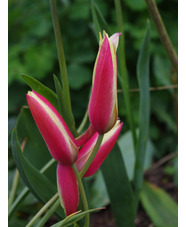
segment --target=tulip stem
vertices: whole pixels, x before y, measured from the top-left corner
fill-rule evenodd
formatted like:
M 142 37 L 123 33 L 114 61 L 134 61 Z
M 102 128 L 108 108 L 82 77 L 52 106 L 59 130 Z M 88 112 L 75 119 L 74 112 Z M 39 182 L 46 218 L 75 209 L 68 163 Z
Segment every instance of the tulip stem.
M 81 177 L 76 165 L 74 163 L 72 166 L 77 179 L 80 193 L 82 202 L 83 204 L 84 211 L 87 211 L 88 209 L 88 204 L 84 188 Z M 85 217 L 85 223 L 84 227 L 89 227 L 89 214 L 86 214 Z
M 85 114 L 81 123 L 78 129 L 77 130 L 78 134 L 80 134 L 84 128 L 88 119 L 88 111 L 86 110 Z
M 48 220 L 57 209 L 60 205 L 60 201 L 58 198 L 48 211 L 42 218 L 38 224 L 37 223 L 37 227 L 43 227 Z
M 31 227 L 40 216 L 47 210 L 50 205 L 51 207 L 51 205 L 59 196 L 57 192 L 47 203 L 43 206 L 31 220 L 26 226 L 27 227 Z
M 91 164 L 99 149 L 101 145 L 104 135 L 99 134 L 98 139 L 94 148 L 90 156 L 82 169 L 80 173 L 80 176 L 83 177 L 86 172 Z

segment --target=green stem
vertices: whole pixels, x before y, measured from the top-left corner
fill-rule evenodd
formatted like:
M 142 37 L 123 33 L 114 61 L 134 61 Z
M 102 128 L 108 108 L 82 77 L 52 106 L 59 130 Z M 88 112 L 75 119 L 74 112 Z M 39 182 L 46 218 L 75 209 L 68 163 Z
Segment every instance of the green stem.
M 56 2 L 56 0 L 50 0 L 50 4 L 52 17 L 54 30 L 56 42 L 57 50 L 58 54 L 59 64 L 61 76 L 62 87 L 64 91 L 64 94 L 65 98 L 69 111 L 70 114 L 72 114 L 72 110 L 71 106 L 70 95 L 68 79 L 67 73 L 66 62 L 64 52 L 60 27 L 57 11 Z
M 8 202 L 8 207 L 12 207 L 11 206 L 14 200 L 16 191 L 20 176 L 18 170 L 16 169 L 13 181 L 12 186 L 9 197 Z
M 48 211 L 43 217 L 38 224 L 37 227 L 43 227 L 44 225 L 52 215 L 57 209 L 58 208 L 60 204 L 60 200 L 58 199 Z
M 57 192 L 45 205 L 41 208 L 38 212 L 31 220 L 26 226 L 27 227 L 31 227 L 40 216 L 47 210 L 50 205 L 51 207 L 51 205 L 59 196 Z
M 8 218 L 10 219 L 11 216 L 20 203 L 23 201 L 28 194 L 29 193 L 29 189 L 25 187 L 19 195 L 11 206 L 8 210 Z
M 153 0 L 146 0 L 147 6 L 149 11 L 151 15 L 155 25 L 160 37 L 162 43 L 166 51 L 168 56 L 176 70 L 178 70 L 178 58 L 175 50 L 169 37 L 160 14 L 155 1 Z
M 72 166 L 77 179 L 80 193 L 82 202 L 83 204 L 84 211 L 87 211 L 88 209 L 88 204 L 84 188 L 81 178 L 80 174 L 75 164 L 72 165 L 74 166 Z M 85 223 L 84 227 L 89 227 L 89 214 L 86 214 L 85 217 Z
M 29 190 L 26 186 L 19 195 L 11 206 L 9 210 L 8 208 L 8 218 L 10 218 L 13 213 L 18 206 L 25 198 L 28 195 L 29 191 Z M 51 165 L 52 167 L 52 164 L 56 162 L 53 158 L 39 171 L 42 173 L 43 173 L 48 170 Z
M 56 160 L 52 158 L 40 171 L 40 173 L 43 173 L 47 171 L 45 170 L 48 170 L 56 161 Z
M 18 170 L 16 168 L 14 177 L 13 181 L 12 186 L 9 197 L 8 202 L 8 208 L 10 208 L 13 202 L 15 197 L 16 191 L 20 177 Z M 25 138 L 22 143 L 21 145 L 21 149 L 23 153 L 25 145 L 26 144 L 27 138 Z
M 88 119 L 88 111 L 86 110 L 85 114 L 81 123 L 78 129 L 77 130 L 78 134 L 80 134 L 84 128 Z
M 98 139 L 94 148 L 90 156 L 82 169 L 80 173 L 80 175 L 82 178 L 88 169 L 93 160 L 97 153 L 101 145 L 101 143 L 103 139 L 104 135 L 99 134 Z
M 131 108 L 129 92 L 129 88 L 127 75 L 127 71 L 125 55 L 125 45 L 124 36 L 123 34 L 120 38 L 119 45 L 119 56 L 120 72 L 121 76 L 120 79 L 124 97 L 126 106 L 127 114 L 128 119 L 130 127 L 132 134 L 134 147 L 136 147 L 136 143 L 137 139 L 136 140 L 136 135 Z M 121 7 L 120 0 L 114 0 L 115 2 L 116 11 L 118 28 L 118 32 L 124 33 L 123 32 L 123 25 L 122 12 Z

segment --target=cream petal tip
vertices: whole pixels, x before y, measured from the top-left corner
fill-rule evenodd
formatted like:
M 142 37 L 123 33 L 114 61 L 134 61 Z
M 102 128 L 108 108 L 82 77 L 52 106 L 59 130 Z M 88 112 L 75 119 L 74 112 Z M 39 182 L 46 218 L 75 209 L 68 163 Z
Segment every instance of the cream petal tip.
M 117 49 L 119 41 L 119 36 L 123 33 L 117 33 L 113 34 L 110 38 L 110 39 L 115 47 Z

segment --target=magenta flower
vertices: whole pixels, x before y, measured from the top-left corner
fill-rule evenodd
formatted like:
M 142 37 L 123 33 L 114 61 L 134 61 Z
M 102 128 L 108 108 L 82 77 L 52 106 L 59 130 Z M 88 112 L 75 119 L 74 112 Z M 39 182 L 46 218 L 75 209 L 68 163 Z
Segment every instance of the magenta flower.
M 79 171 L 82 169 L 89 157 L 96 143 L 99 134 L 96 131 L 94 134 L 84 145 L 78 153 L 78 148 L 76 142 L 74 138 L 63 119 L 54 107 L 43 97 L 39 94 L 33 91 L 26 95 L 28 104 L 31 111 L 32 115 L 41 134 L 44 139 L 53 158 L 59 162 L 57 168 L 57 178 L 58 188 L 61 204 L 64 209 L 67 216 L 77 211 L 79 200 L 78 183 L 74 172 L 72 166 L 72 164 L 76 162 L 76 165 Z M 99 168 L 115 144 L 120 132 L 122 125 L 119 120 L 118 120 L 112 129 L 104 135 L 102 143 L 98 152 L 90 166 L 84 176 L 90 176 L 96 172 Z M 92 133 L 95 129 L 91 129 Z
M 34 91 L 30 92 L 30 90 L 27 95 L 26 94 L 28 104 L 31 111 L 32 115 L 41 134 L 46 143 L 49 150 L 54 159 L 60 162 L 65 165 L 70 165 L 74 163 L 76 161 L 78 153 L 78 148 L 76 144 L 76 142 L 73 136 L 62 117 L 60 115 L 54 107 L 42 96 Z
M 54 159 L 58 161 L 57 175 L 58 189 L 61 203 L 65 211 L 66 215 L 68 215 L 76 211 L 78 206 L 79 200 L 78 184 L 73 170 L 71 165 L 76 161 L 78 154 L 78 148 L 75 140 L 69 129 L 63 119 L 54 107 L 42 96 L 34 91 L 33 91 L 26 94 L 28 104 L 31 111 L 32 115 L 41 134 L 46 143 L 49 150 Z
M 51 154 L 56 161 L 58 161 L 57 172 L 57 176 L 58 190 L 62 207 L 63 207 L 67 216 L 77 211 L 79 200 L 78 184 L 72 165 L 75 163 L 79 171 L 82 170 L 93 150 L 97 141 L 99 134 L 105 134 L 100 147 L 93 161 L 84 175 L 84 177 L 93 175 L 99 168 L 113 147 L 116 142 L 122 127 L 122 123 L 117 118 L 118 113 L 117 106 L 117 68 L 116 51 L 119 39 L 120 33 L 115 34 L 109 38 L 105 32 L 103 40 L 100 35 L 100 47 L 94 69 L 92 91 L 88 110 L 90 121 L 90 125 L 87 131 L 79 137 L 75 139 L 63 119 L 54 107 L 42 96 L 34 91 L 30 92 L 26 95 L 27 101 L 33 117 L 38 128 Z M 79 146 L 82 146 L 79 152 Z
M 115 124 L 117 120 L 118 115 L 117 96 L 117 62 L 116 51 L 121 33 L 116 33 L 109 38 L 107 34 L 104 31 L 104 38 L 100 35 L 100 45 L 97 57 L 94 68 L 93 75 L 92 90 L 88 109 L 90 122 L 99 134 L 103 134 L 109 131 Z
M 58 162 L 57 171 L 57 175 L 58 191 L 60 196 L 60 200 L 61 204 L 65 211 L 66 216 L 67 216 L 77 211 L 79 200 L 79 196 L 78 185 L 75 174 L 73 170 L 72 166 L 63 165 L 59 163 Z
M 84 176 L 85 177 L 87 177 L 93 175 L 100 167 L 103 162 L 114 146 L 120 133 L 123 123 L 120 123 L 120 120 L 117 120 L 116 124 L 114 126 L 110 131 L 105 134 L 104 135 L 103 140 L 99 149 L 94 159 Z M 87 141 L 81 149 L 79 153 L 78 158 L 76 162 L 76 166 L 80 172 L 91 154 L 94 148 L 98 138 L 99 134 L 96 132 L 91 138 L 91 139 Z

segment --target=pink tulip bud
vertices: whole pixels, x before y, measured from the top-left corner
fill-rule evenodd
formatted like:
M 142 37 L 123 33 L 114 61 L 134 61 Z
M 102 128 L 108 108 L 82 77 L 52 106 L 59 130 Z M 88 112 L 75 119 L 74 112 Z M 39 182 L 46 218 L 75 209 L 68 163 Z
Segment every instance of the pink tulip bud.
M 120 133 L 123 123 L 120 123 L 120 120 L 117 120 L 117 121 L 113 128 L 108 132 L 104 134 L 103 140 L 99 149 L 95 157 L 87 171 L 84 176 L 85 177 L 87 177 L 93 175 L 99 168 L 103 162 L 114 146 Z M 91 138 L 91 139 L 87 141 L 81 149 L 79 153 L 78 158 L 76 162 L 76 165 L 79 171 L 81 171 L 87 161 L 93 150 L 97 141 L 99 134 L 96 132 Z
M 116 33 L 109 38 L 105 32 L 103 40 L 100 33 L 100 45 L 93 72 L 93 77 L 92 90 L 90 99 L 88 113 L 89 111 L 89 118 L 91 123 L 95 129 L 99 134 L 103 134 L 109 131 L 115 124 L 117 120 L 118 115 L 117 96 L 117 63 L 116 50 L 118 45 L 119 37 L 122 33 Z
M 38 128 L 42 136 L 45 141 L 50 152 L 54 159 L 58 161 L 64 165 L 70 165 L 76 161 L 78 153 L 78 148 L 76 144 L 75 140 L 72 134 L 67 126 L 65 122 L 55 108 L 42 96 L 34 91 L 29 91 L 27 95 L 26 94 L 27 101 L 33 117 Z
M 57 178 L 58 190 L 61 204 L 65 211 L 66 216 L 67 216 L 77 211 L 79 200 L 79 196 L 78 185 L 75 174 L 73 170 L 72 166 L 63 165 L 59 163 L 58 162 L 57 171 Z

